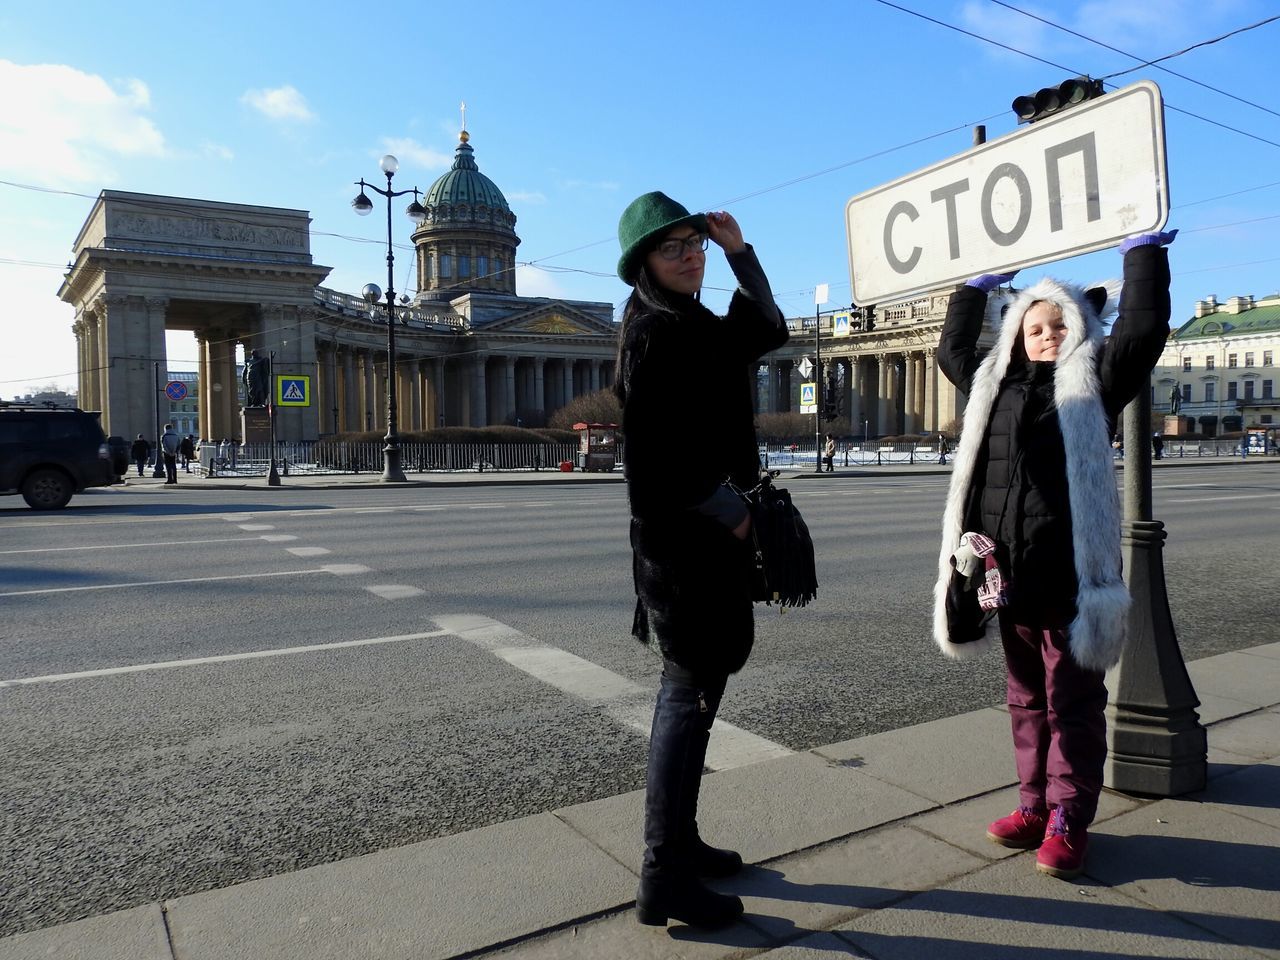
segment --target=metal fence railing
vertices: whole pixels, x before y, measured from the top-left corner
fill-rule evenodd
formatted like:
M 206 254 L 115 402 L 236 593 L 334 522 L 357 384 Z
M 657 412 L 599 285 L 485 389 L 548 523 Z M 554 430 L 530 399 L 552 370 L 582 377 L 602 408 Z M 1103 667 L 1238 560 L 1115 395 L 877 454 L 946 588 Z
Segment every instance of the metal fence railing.
M 465 471 L 520 471 L 555 470 L 565 461 L 577 466 L 578 443 L 437 443 L 407 441 L 401 443 L 401 468 L 406 473 Z M 276 443 L 277 471 L 283 474 L 333 474 L 381 472 L 383 468 L 383 442 L 321 441 L 310 443 Z M 271 444 L 242 444 L 230 449 L 211 447 L 209 455 L 196 458 L 191 467 L 199 474 L 211 476 L 261 476 L 270 472 Z

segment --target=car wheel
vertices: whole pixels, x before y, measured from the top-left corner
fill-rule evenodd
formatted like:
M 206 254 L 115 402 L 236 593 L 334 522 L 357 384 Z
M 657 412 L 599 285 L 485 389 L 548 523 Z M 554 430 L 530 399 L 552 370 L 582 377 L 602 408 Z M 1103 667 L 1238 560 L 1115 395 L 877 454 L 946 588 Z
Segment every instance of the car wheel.
M 37 510 L 54 510 L 63 508 L 69 501 L 74 491 L 74 485 L 66 474 L 56 469 L 44 468 L 35 471 L 28 476 L 22 485 L 22 496 L 30 507 Z

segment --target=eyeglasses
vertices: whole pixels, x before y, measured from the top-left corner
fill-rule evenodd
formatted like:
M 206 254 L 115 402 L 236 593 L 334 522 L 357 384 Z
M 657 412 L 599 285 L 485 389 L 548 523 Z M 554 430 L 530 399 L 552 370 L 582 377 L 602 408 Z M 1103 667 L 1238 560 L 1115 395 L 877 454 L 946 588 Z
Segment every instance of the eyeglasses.
M 656 250 L 663 259 L 670 260 L 676 260 L 682 257 L 686 251 L 699 250 L 705 251 L 708 247 L 709 238 L 707 233 L 697 233 L 685 238 L 672 238 L 664 240 L 658 244 Z

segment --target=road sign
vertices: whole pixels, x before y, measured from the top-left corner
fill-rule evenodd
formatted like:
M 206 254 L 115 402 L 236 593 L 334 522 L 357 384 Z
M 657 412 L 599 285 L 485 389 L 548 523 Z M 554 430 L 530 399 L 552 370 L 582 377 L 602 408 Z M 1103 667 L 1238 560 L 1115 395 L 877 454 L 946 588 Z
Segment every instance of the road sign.
M 851 331 L 851 319 L 849 311 L 842 311 L 834 314 L 832 318 L 832 333 L 833 337 L 846 337 L 850 335 Z
M 983 273 L 1002 273 L 1111 246 L 1128 235 L 1159 230 L 1166 224 L 1169 207 L 1162 102 L 1159 88 L 1151 81 L 1143 81 L 1068 110 L 850 199 L 845 210 L 853 301 L 860 305 L 873 304 L 962 281 Z
M 800 388 L 800 412 L 803 414 L 813 414 L 817 412 L 816 393 L 816 382 L 802 382 Z
M 185 383 L 178 381 L 170 381 L 166 384 L 165 393 L 169 400 L 176 402 L 184 400 L 188 395 L 188 389 Z
M 276 379 L 276 405 L 281 406 L 303 407 L 311 405 L 310 376 L 278 375 Z
M 798 362 L 797 367 L 798 370 L 803 377 L 808 377 L 812 372 L 814 368 L 813 362 L 806 355 Z

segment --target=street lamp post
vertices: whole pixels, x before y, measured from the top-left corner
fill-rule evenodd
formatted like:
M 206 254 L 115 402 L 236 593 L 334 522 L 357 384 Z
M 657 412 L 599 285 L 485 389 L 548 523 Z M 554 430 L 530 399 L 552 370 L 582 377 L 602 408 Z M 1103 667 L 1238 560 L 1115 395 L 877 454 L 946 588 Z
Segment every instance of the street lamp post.
M 387 199 L 387 288 L 385 292 L 387 333 L 387 432 L 385 436 L 383 481 L 403 483 L 406 479 L 401 467 L 401 452 L 398 430 L 396 381 L 394 263 L 391 203 L 393 198 L 413 193 L 414 199 L 406 209 L 406 215 L 417 224 L 426 219 L 426 212 L 418 201 L 419 190 L 415 188 L 399 191 L 392 190 L 392 179 L 398 168 L 398 161 L 393 155 L 385 155 L 380 162 L 380 168 L 386 177 L 387 185 L 385 190 L 363 180 L 357 181 L 361 191 L 351 204 L 357 214 L 364 216 L 372 212 L 373 204 L 364 192 L 367 187 Z M 363 290 L 364 298 L 373 308 L 382 295 L 376 284 L 366 284 Z

